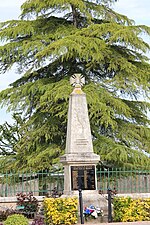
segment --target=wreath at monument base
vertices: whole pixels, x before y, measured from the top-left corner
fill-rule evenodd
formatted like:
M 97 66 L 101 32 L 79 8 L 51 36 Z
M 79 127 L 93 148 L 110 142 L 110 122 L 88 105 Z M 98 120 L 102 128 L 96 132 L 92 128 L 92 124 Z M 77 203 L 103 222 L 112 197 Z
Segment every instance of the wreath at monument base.
M 84 210 L 83 214 L 85 218 L 85 220 L 92 219 L 97 219 L 100 215 L 102 218 L 103 214 L 103 210 L 98 207 L 94 207 L 93 205 L 88 206 L 90 207 L 85 207 Z

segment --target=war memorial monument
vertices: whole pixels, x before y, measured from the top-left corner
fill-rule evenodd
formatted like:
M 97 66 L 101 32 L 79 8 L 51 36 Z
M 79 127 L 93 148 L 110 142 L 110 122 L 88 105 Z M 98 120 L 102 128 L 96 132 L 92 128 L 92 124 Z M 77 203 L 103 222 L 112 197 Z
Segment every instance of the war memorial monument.
M 86 97 L 86 94 L 82 91 L 82 87 L 85 83 L 85 79 L 82 75 L 78 74 L 74 74 L 70 79 L 70 83 L 74 88 L 73 92 L 70 94 L 68 115 L 67 132 L 66 145 L 65 154 L 61 157 L 61 161 L 64 166 L 64 196 L 71 196 L 78 195 L 78 190 L 81 189 L 83 197 L 83 204 L 87 206 L 91 204 L 98 206 L 106 211 L 107 205 L 107 201 L 103 196 L 98 193 L 97 188 L 96 166 L 100 159 L 100 156 L 94 153 L 93 150 L 92 138 L 89 119 L 88 112 Z

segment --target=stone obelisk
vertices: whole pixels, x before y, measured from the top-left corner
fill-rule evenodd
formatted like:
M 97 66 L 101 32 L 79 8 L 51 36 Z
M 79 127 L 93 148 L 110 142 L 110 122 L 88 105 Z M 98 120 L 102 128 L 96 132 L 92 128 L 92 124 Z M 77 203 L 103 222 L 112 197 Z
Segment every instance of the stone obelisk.
M 85 79 L 82 75 L 78 74 L 74 74 L 70 79 L 70 83 L 74 86 L 74 89 L 70 96 L 69 101 L 68 119 L 67 130 L 66 148 L 65 153 L 61 158 L 61 161 L 64 165 L 64 195 L 71 195 L 79 189 L 85 190 L 89 190 L 93 191 L 97 189 L 96 169 L 96 165 L 100 159 L 100 155 L 94 154 L 93 149 L 92 138 L 89 119 L 88 112 L 86 97 L 86 94 L 82 91 L 81 87 L 85 84 Z
M 93 149 L 92 138 L 89 119 L 88 112 L 86 97 L 86 94 L 82 91 L 81 87 L 85 84 L 85 79 L 82 75 L 78 74 L 74 74 L 70 79 L 70 83 L 74 86 L 74 90 L 70 95 L 69 102 L 68 119 L 67 130 L 67 134 L 65 154 L 61 157 L 61 161 L 64 166 L 64 193 L 62 197 L 71 196 L 78 196 L 79 192 L 77 191 L 82 188 L 83 203 L 84 207 L 91 205 L 97 206 L 104 210 L 104 214 L 103 221 L 107 218 L 107 202 L 105 198 L 97 192 L 97 187 L 96 166 L 100 159 L 100 155 L 94 154 Z

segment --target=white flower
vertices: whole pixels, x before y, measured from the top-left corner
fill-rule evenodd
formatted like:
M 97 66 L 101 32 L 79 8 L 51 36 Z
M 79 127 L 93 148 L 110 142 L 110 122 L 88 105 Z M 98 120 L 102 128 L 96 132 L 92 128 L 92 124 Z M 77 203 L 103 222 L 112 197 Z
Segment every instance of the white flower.
M 101 212 L 101 209 L 98 207 L 96 207 L 96 212 L 99 213 Z
M 93 217 L 98 218 L 98 216 L 96 210 L 94 210 L 91 214 Z

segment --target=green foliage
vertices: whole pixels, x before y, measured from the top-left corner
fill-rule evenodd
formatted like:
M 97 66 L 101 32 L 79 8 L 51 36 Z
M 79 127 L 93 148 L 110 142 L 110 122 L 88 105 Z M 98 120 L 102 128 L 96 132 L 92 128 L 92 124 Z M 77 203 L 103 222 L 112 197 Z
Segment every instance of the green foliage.
M 95 152 L 100 154 L 102 163 L 109 164 L 121 167 L 125 166 L 149 168 L 150 164 L 150 159 L 148 155 L 150 152 L 150 121 L 147 117 L 147 112 L 150 108 L 150 104 L 146 100 L 138 101 L 141 94 L 149 99 L 150 66 L 146 54 L 150 47 L 141 37 L 141 34 L 150 35 L 150 28 L 143 25 L 136 25 L 124 15 L 119 14 L 112 10 L 112 5 L 116 0 L 91 1 L 77 0 L 42 0 L 28 0 L 21 6 L 22 12 L 20 20 L 14 20 L 1 23 L 0 34 L 1 41 L 5 42 L 0 47 L 0 70 L 2 74 L 9 69 L 15 64 L 19 72 L 23 72 L 25 74 L 11 84 L 9 88 L 0 92 L 0 103 L 11 111 L 20 113 L 20 121 L 13 125 L 5 124 L 1 126 L 1 136 L 0 143 L 6 143 L 1 148 L 1 168 L 11 168 L 11 160 L 13 160 L 13 168 L 26 169 L 32 168 L 34 170 L 48 169 L 54 164 L 59 162 L 59 156 L 64 153 L 66 137 L 67 121 L 67 115 L 69 95 L 72 90 L 69 84 L 69 77 L 75 73 L 81 73 L 86 79 L 86 84 L 83 90 L 87 95 L 88 106 Z M 7 150 L 6 142 L 11 150 Z
M 9 216 L 4 223 L 4 225 L 28 225 L 29 222 L 27 218 L 22 215 L 18 214 L 14 214 L 14 215 Z
M 113 203 L 114 205 L 114 221 L 117 222 L 125 222 L 142 221 L 149 221 L 150 219 L 150 199 L 134 199 L 134 200 L 128 197 L 128 198 L 121 197 L 119 198 L 115 198 Z
M 16 145 L 19 140 L 20 139 L 22 134 L 20 133 L 19 132 L 19 127 L 23 125 L 23 121 L 19 113 L 15 113 L 13 116 L 14 124 L 12 125 L 8 124 L 8 122 L 6 122 L 2 125 L 0 125 L 0 154 L 3 155 L 12 155 L 16 153 L 15 148 L 16 150 Z
M 67 198 L 48 198 L 44 199 L 44 205 L 46 220 L 48 224 L 58 225 L 59 224 L 64 224 L 69 225 L 77 223 L 78 217 L 78 209 L 77 211 L 78 202 L 77 198 L 73 197 L 69 197 Z
M 34 197 L 32 192 L 31 192 L 27 194 L 21 193 L 17 193 L 16 198 L 17 196 L 17 208 L 21 214 L 22 211 L 26 217 L 28 218 L 32 217 L 31 218 L 33 217 L 33 213 L 37 212 L 38 210 L 38 199 L 37 201 L 36 197 Z M 24 207 L 22 208 L 20 210 L 20 207 Z
M 7 217 L 13 214 L 17 213 L 17 211 L 12 209 L 7 208 L 9 209 L 3 208 L 5 209 L 1 209 L 0 212 L 0 221 L 3 221 L 7 219 Z M 2 225 L 1 222 L 0 225 Z

